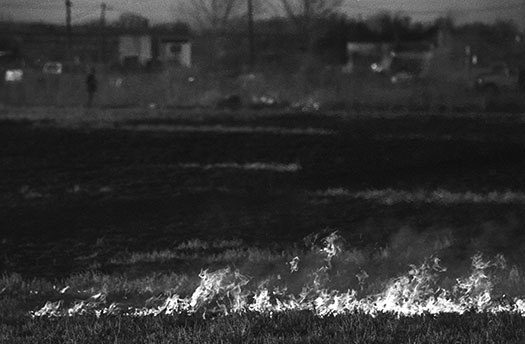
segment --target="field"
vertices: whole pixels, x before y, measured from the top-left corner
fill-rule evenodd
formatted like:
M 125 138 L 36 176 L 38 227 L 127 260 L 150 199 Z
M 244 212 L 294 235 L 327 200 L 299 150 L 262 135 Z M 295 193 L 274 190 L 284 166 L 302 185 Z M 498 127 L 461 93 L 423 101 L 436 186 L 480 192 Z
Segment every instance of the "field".
M 0 112 L 0 343 L 438 343 L 519 343 L 525 339 L 525 231 L 525 119 L 519 114 L 355 112 L 351 113 L 170 111 L 41 109 L 19 109 Z

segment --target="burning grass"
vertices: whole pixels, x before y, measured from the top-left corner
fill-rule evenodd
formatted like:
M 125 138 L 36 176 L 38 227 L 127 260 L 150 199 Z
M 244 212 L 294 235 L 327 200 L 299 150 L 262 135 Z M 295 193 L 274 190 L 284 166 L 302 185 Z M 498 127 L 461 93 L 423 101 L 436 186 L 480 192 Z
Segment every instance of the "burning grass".
M 185 314 L 206 317 L 221 315 L 256 313 L 272 316 L 279 313 L 308 311 L 322 317 L 359 313 L 374 316 L 386 313 L 398 316 L 416 316 L 426 314 L 459 313 L 516 313 L 525 315 L 525 304 L 522 285 L 524 281 L 520 268 L 508 264 L 502 255 L 489 259 L 478 253 L 472 257 L 469 268 L 459 274 L 455 272 L 450 273 L 437 256 L 431 256 L 416 264 L 409 264 L 408 270 L 393 276 L 382 269 L 391 268 L 404 260 L 395 257 L 402 248 L 389 247 L 373 252 L 345 249 L 343 238 L 335 233 L 305 239 L 306 246 L 302 250 L 297 246 L 287 251 L 280 252 L 253 247 L 243 247 L 239 241 L 212 242 L 192 241 L 181 243 L 169 254 L 150 253 L 111 260 L 112 264 L 128 264 L 124 274 L 83 273 L 53 284 L 42 280 L 25 281 L 18 275 L 6 275 L 0 282 L 0 289 L 7 298 L 15 301 L 30 300 L 33 307 L 47 298 L 44 306 L 28 311 L 32 317 L 57 317 L 85 315 L 123 315 L 135 317 Z M 215 269 L 204 269 L 196 276 L 176 269 L 171 273 L 142 273 L 141 277 L 133 278 L 133 267 L 145 262 L 159 264 L 175 259 L 185 259 L 204 267 L 223 266 Z
M 167 274 L 149 274 L 133 279 L 130 273 L 109 275 L 91 272 L 72 276 L 57 283 L 36 279 L 27 281 L 18 275 L 4 275 L 0 282 L 1 308 L 0 339 L 12 343 L 37 343 L 43 340 L 80 343 L 97 342 L 155 343 L 186 342 L 212 343 L 219 340 L 225 343 L 287 343 L 328 341 L 332 342 L 377 343 L 461 343 L 474 340 L 478 343 L 518 343 L 525 335 L 525 302 L 521 293 L 524 280 L 520 269 L 507 263 L 502 255 L 489 259 L 478 253 L 473 256 L 465 274 L 455 278 L 437 257 L 428 257 L 418 264 L 410 265 L 405 272 L 388 279 L 381 271 L 373 271 L 373 266 L 393 259 L 395 248 L 386 248 L 372 255 L 345 247 L 345 241 L 336 233 L 306 237 L 303 250 L 298 245 L 287 252 L 273 252 L 273 260 L 259 256 L 270 268 L 266 274 L 250 275 L 257 263 L 245 258 L 260 252 L 237 240 L 215 241 L 189 240 L 174 247 L 173 252 L 199 252 L 204 256 L 215 250 L 245 249 L 245 253 L 231 258 L 226 267 L 214 270 L 202 270 L 197 277 L 184 272 Z M 153 254 L 148 258 L 159 263 L 165 256 Z M 132 254 L 128 264 L 137 264 Z M 245 262 L 243 266 L 236 264 L 238 258 Z M 36 305 L 46 299 L 44 306 Z

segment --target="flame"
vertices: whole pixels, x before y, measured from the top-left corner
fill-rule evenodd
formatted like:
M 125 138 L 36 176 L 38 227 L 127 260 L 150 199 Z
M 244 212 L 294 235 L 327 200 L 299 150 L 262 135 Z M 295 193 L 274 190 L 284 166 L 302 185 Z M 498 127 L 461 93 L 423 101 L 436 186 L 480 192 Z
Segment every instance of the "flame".
M 296 272 L 299 270 L 299 266 L 300 258 L 297 256 L 296 256 L 288 263 L 290 266 L 290 271 L 291 273 Z
M 337 255 L 342 252 L 342 247 L 340 243 L 341 237 L 336 233 L 338 232 L 334 232 L 330 234 L 330 235 L 323 239 L 324 246 L 321 250 L 322 253 L 326 255 L 325 260 L 327 264 L 327 268 L 330 268 L 332 259 Z
M 525 300 L 521 298 L 511 299 L 499 296 L 494 292 L 498 273 L 508 268 L 503 256 L 497 256 L 492 260 L 485 259 L 482 254 L 477 254 L 472 257 L 470 274 L 466 277 L 458 278 L 452 288 L 444 288 L 440 283 L 447 270 L 441 263 L 438 257 L 432 256 L 426 259 L 419 265 L 410 265 L 409 271 L 390 280 L 384 284 L 381 292 L 371 295 L 359 296 L 366 288 L 366 284 L 371 278 L 367 272 L 361 269 L 355 276 L 360 292 L 353 289 L 342 291 L 330 288 L 331 277 L 335 274 L 334 261 L 343 253 L 342 240 L 337 233 L 332 233 L 321 241 L 323 246 L 313 253 L 320 256 L 321 265 L 308 270 L 307 264 L 300 263 L 302 258 L 295 256 L 289 263 L 289 278 L 297 278 L 302 272 L 308 279 L 297 294 L 290 291 L 286 276 L 277 275 L 266 279 L 257 285 L 253 279 L 230 267 L 214 271 L 202 270 L 199 275 L 200 282 L 191 295 L 183 297 L 177 294 L 169 295 L 158 307 L 124 308 L 115 303 L 108 304 L 105 293 L 97 293 L 87 300 L 77 302 L 67 308 L 63 301 L 47 302 L 41 309 L 31 313 L 33 317 L 77 316 L 93 313 L 97 315 L 116 314 L 135 316 L 187 313 L 205 317 L 215 315 L 228 315 L 237 313 L 254 312 L 271 316 L 276 313 L 291 311 L 310 311 L 322 317 L 358 312 L 376 316 L 382 313 L 388 313 L 400 316 L 412 316 L 426 314 L 480 312 L 513 312 L 525 316 Z M 517 274 L 514 266 L 510 273 Z

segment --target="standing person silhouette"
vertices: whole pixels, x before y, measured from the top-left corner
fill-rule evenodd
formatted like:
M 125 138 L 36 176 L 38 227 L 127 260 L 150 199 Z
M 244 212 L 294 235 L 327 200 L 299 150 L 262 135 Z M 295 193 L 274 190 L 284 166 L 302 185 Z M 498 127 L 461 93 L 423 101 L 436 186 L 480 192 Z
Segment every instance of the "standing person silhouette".
M 92 67 L 88 73 L 86 80 L 86 84 L 88 95 L 88 99 L 87 106 L 89 109 L 92 105 L 93 99 L 97 89 L 97 81 L 95 73 L 96 72 L 94 67 Z

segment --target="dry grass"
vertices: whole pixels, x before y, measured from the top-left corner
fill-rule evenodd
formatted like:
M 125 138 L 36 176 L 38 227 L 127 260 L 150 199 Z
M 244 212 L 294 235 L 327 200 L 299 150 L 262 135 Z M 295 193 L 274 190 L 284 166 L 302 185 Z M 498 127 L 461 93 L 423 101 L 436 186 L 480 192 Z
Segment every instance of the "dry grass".
M 99 89 L 94 100 L 97 106 L 112 107 L 214 107 L 220 99 L 230 94 L 239 94 L 246 104 L 254 97 L 267 96 L 282 103 L 299 104 L 299 108 L 319 104 L 324 109 L 372 109 L 462 111 L 523 111 L 525 105 L 518 94 L 507 94 L 497 98 L 487 98 L 470 90 L 467 81 L 459 77 L 444 79 L 435 73 L 424 80 L 409 85 L 391 85 L 387 79 L 372 75 L 353 74 L 349 75 L 342 74 L 336 70 L 319 70 L 317 75 L 306 75 L 297 74 L 287 75 L 257 74 L 253 77 L 230 77 L 202 74 L 195 70 L 165 71 L 158 73 L 112 74 L 99 74 Z M 30 106 L 58 106 L 63 107 L 84 105 L 87 100 L 83 74 L 64 75 L 59 77 L 28 72 L 22 85 L 8 87 L 5 93 L 7 103 Z
M 470 314 L 460 316 L 447 314 L 438 316 L 426 315 L 410 318 L 399 318 L 389 315 L 374 317 L 357 314 L 325 318 L 319 318 L 307 312 L 291 312 L 270 318 L 255 314 L 236 315 L 205 320 L 199 317 L 177 316 L 134 318 L 127 318 L 110 316 L 101 318 L 89 317 L 72 318 L 65 321 L 58 321 L 51 319 L 38 319 L 21 326 L 14 324 L 0 324 L 0 339 L 11 344 L 28 344 L 48 342 L 73 343 L 77 344 L 92 343 L 156 343 L 160 344 L 177 343 L 269 343 L 347 343 L 366 344 L 371 342 L 380 344 L 387 343 L 439 344 L 444 343 L 474 343 L 485 344 L 504 343 L 515 344 L 522 343 L 525 336 L 525 318 L 515 315 Z

